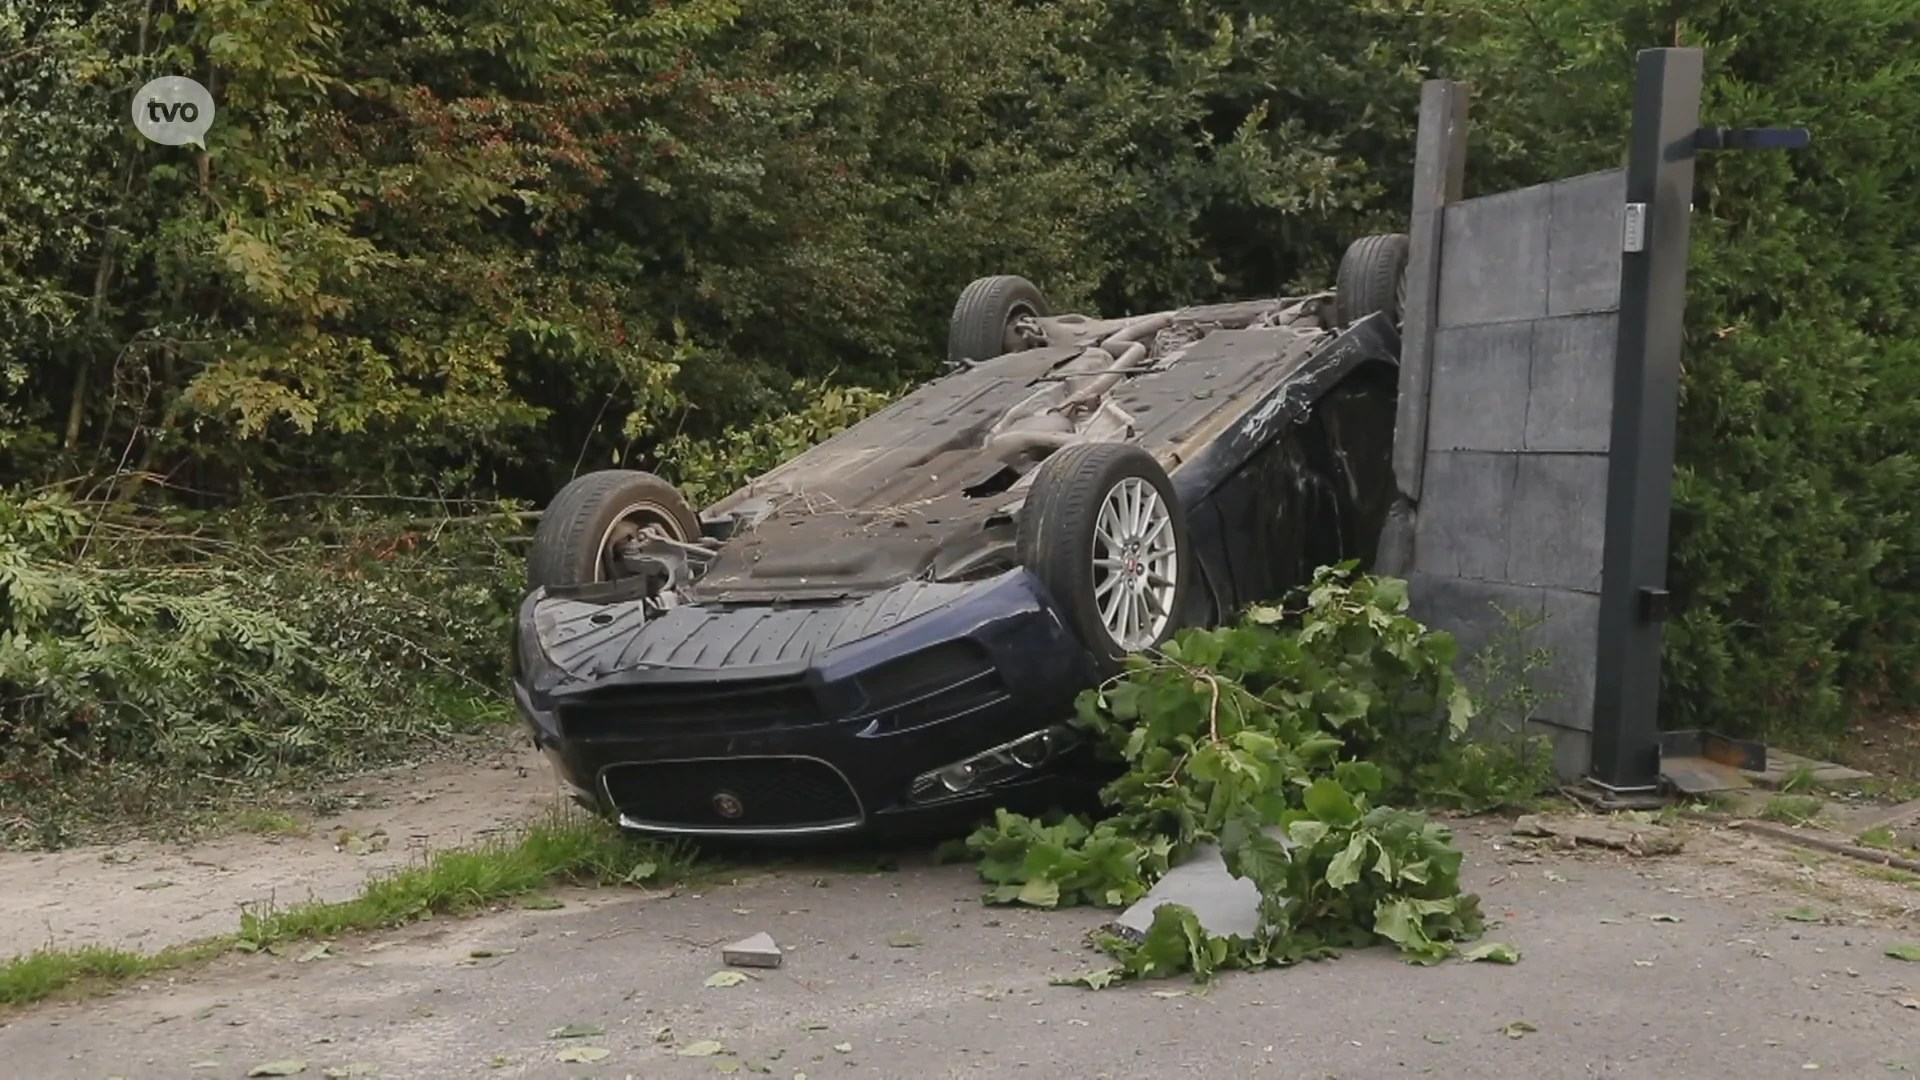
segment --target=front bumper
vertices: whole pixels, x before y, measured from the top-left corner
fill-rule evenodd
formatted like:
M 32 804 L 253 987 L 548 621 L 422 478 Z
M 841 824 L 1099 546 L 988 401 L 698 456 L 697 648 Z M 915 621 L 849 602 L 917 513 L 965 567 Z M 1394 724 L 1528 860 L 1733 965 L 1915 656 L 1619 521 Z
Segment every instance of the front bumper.
M 559 681 L 557 672 L 525 666 L 513 682 L 517 704 L 534 737 L 579 799 L 634 830 L 668 835 L 782 836 L 848 833 L 979 815 L 993 805 L 1017 805 L 1053 794 L 1059 783 L 1090 775 L 1087 748 L 1064 749 L 1057 737 L 1049 754 L 1030 742 L 998 755 L 999 770 L 977 770 L 970 788 L 964 770 L 948 773 L 962 784 L 930 783 L 927 775 L 1064 723 L 1073 713 L 1074 696 L 1096 680 L 1090 656 L 1063 624 L 1041 584 L 1022 569 L 956 591 L 946 602 L 833 647 L 768 665 L 629 667 L 592 680 Z M 536 633 L 531 600 L 523 609 L 519 634 Z M 726 608 L 731 619 L 751 619 L 753 609 Z

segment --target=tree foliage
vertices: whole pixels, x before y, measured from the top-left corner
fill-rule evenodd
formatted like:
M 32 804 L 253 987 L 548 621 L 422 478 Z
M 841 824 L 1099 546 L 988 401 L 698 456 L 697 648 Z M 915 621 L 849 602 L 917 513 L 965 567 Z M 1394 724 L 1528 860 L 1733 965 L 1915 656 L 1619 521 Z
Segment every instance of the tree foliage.
M 705 499 L 930 373 L 953 296 L 973 276 L 1016 271 L 1039 281 L 1058 305 L 1112 314 L 1325 283 L 1345 241 L 1403 220 L 1419 81 L 1435 74 L 1467 80 L 1476 92 L 1469 186 L 1484 191 L 1619 163 L 1635 49 L 1679 42 L 1707 50 L 1707 123 L 1806 123 L 1816 135 L 1809 152 L 1711 156 L 1699 172 L 1672 567 L 1681 613 L 1667 637 L 1669 722 L 1733 730 L 1768 724 L 1833 730 L 1851 703 L 1911 700 L 1920 663 L 1920 523 L 1909 509 L 1920 426 L 1913 143 L 1920 1 L 1571 0 L 1546 7 L 1521 0 L 1322 0 L 1284 12 L 1249 2 L 946 0 L 765 0 L 137 0 L 108 6 L 20 0 L 0 8 L 0 223 L 0 487 L 86 480 L 96 498 L 240 514 L 344 493 L 542 501 L 576 471 L 614 462 L 660 468 Z M 211 87 L 220 110 L 204 151 L 145 143 L 127 121 L 132 91 L 157 74 L 189 74 Z

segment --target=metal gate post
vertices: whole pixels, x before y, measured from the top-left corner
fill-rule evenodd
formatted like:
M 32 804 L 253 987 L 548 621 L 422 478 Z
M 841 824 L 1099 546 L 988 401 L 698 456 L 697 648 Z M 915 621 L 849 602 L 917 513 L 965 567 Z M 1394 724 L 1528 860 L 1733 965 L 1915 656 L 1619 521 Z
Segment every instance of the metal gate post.
M 1622 263 L 1592 735 L 1591 783 L 1616 793 L 1639 793 L 1658 788 L 1660 771 L 1658 711 L 1675 433 L 1696 147 L 1702 84 L 1702 54 L 1698 49 L 1662 48 L 1639 52 L 1627 167 Z

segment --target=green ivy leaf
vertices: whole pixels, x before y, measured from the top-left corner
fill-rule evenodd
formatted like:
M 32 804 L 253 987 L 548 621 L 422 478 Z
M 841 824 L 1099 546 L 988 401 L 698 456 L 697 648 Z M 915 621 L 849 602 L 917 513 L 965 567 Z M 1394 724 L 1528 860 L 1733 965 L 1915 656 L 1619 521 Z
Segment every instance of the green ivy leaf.
M 1336 780 L 1322 779 L 1311 784 L 1306 791 L 1303 800 L 1306 811 L 1320 821 L 1334 825 L 1347 825 L 1359 820 L 1360 812 L 1352 797 Z

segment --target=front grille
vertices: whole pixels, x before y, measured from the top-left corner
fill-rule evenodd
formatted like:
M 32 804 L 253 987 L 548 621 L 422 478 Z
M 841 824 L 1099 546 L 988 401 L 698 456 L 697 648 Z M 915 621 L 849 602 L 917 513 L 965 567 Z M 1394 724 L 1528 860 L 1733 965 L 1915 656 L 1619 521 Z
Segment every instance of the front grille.
M 746 734 L 775 728 L 804 726 L 822 721 L 819 703 L 809 688 L 798 678 L 707 682 L 699 685 L 645 684 L 609 687 L 566 699 L 558 709 L 561 731 L 565 738 L 583 740 L 685 732 L 724 734 Z
M 723 831 L 822 828 L 857 824 L 863 816 L 858 798 L 838 771 L 822 762 L 806 758 L 779 757 L 726 759 L 635 764 L 610 767 L 602 776 L 612 806 L 624 817 L 642 825 Z M 723 806 L 738 810 L 734 817 L 722 812 Z

